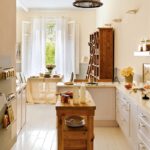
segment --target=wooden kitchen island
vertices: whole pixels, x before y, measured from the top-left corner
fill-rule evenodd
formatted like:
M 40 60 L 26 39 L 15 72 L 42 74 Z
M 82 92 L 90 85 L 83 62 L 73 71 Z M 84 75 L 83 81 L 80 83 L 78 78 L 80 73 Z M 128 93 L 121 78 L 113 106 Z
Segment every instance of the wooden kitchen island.
M 62 101 L 58 101 L 56 105 L 57 122 L 57 126 L 58 150 L 93 150 L 94 134 L 94 116 L 96 107 L 94 102 L 91 100 L 86 103 L 88 104 L 84 104 L 74 105 L 73 103 L 69 104 L 64 104 L 60 102 Z M 66 118 L 70 116 L 81 116 L 83 117 L 85 121 L 85 125 L 82 127 L 78 127 L 74 128 L 72 127 L 68 127 L 65 122 Z

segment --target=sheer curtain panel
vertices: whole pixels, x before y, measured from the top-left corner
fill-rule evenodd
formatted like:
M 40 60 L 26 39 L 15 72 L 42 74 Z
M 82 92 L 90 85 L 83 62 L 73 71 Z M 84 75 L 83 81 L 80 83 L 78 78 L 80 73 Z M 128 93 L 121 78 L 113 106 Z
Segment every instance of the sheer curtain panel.
M 79 52 L 78 45 L 75 45 L 79 43 L 76 41 L 80 38 L 76 39 L 76 36 L 79 35 L 77 30 L 75 21 L 71 22 L 67 19 L 63 17 L 62 18 L 58 18 L 56 21 L 56 53 L 55 57 L 56 63 L 56 69 L 57 73 L 65 75 L 64 76 L 64 81 L 68 81 L 70 78 L 72 71 L 74 74 L 78 73 L 79 63 L 78 59 L 79 55 Z M 76 58 L 77 56 L 77 60 Z

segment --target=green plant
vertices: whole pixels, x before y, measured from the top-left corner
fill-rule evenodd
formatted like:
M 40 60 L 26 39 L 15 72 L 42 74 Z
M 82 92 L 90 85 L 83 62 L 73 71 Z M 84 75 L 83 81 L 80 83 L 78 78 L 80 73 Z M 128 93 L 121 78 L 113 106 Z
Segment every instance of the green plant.
M 46 65 L 49 64 L 55 64 L 55 43 L 49 40 L 47 40 L 46 43 Z

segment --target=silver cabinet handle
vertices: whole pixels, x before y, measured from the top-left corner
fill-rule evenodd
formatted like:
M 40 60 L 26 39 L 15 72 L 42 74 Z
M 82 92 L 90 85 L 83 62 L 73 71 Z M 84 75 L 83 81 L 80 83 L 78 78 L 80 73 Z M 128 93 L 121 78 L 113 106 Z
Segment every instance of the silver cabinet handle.
M 139 116 L 142 118 L 146 118 L 146 116 L 142 113 L 141 112 Z
M 139 124 L 139 129 L 143 128 L 144 127 L 146 126 L 141 122 Z

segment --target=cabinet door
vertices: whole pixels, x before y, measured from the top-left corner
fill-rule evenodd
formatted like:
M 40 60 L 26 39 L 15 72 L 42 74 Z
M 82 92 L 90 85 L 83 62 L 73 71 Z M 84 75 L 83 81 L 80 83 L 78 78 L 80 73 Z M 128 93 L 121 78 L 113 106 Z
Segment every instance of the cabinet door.
M 106 87 L 102 88 L 102 87 L 100 88 L 87 88 L 88 91 L 92 97 L 92 98 L 94 101 L 96 105 L 95 118 L 95 120 L 108 121 L 114 121 L 116 120 L 115 107 L 115 88 L 111 87 L 113 88 L 104 88 Z
M 130 113 L 129 115 L 130 111 L 130 104 L 128 98 L 125 94 L 118 90 L 117 89 L 116 105 L 117 121 L 120 126 L 120 127 L 127 138 L 128 136 L 129 138 L 129 125 L 130 119 L 129 121 L 130 115 L 129 117 Z
M 114 60 L 114 56 L 113 41 L 114 41 L 113 38 L 113 29 L 111 28 L 101 28 L 100 31 L 100 79 L 112 79 L 113 81 L 113 76 Z
M 137 148 L 137 134 L 138 122 L 137 118 L 138 120 L 137 116 L 137 112 L 138 114 L 137 109 L 137 105 L 131 102 L 133 101 L 131 99 L 130 104 L 131 104 L 130 107 L 131 107 L 130 112 L 130 140 L 132 144 L 134 150 L 138 149 Z
M 22 112 L 22 118 L 21 125 L 23 128 L 24 123 L 25 125 L 26 119 L 26 88 L 25 86 L 22 90 L 22 110 L 21 114 Z
M 21 129 L 21 91 L 22 90 L 18 91 L 16 96 L 17 100 L 17 133 L 18 135 Z

